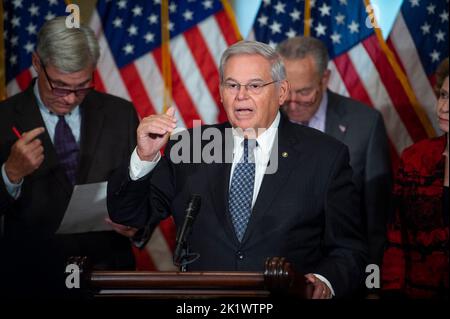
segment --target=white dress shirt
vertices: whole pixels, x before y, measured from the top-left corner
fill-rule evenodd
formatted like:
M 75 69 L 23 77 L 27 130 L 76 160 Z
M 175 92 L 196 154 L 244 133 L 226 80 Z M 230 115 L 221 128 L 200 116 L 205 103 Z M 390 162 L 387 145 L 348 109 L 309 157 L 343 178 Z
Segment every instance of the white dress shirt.
M 280 120 L 280 114 L 278 113 L 275 119 L 269 128 L 256 138 L 257 145 L 254 149 L 255 167 L 255 174 L 254 189 L 252 201 L 252 207 L 254 206 L 261 186 L 270 157 L 271 150 L 275 139 Z M 231 181 L 234 170 L 237 164 L 240 160 L 243 154 L 243 146 L 244 136 L 240 135 L 238 130 L 232 128 L 233 136 L 233 161 L 229 178 L 229 187 L 231 187 Z

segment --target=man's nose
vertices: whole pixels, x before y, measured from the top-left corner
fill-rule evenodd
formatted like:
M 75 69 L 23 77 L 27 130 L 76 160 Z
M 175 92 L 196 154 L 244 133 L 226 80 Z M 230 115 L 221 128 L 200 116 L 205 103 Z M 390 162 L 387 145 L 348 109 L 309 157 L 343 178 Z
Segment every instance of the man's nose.
M 239 89 L 237 93 L 237 98 L 240 99 L 246 99 L 248 96 L 248 90 L 245 85 L 240 85 Z
M 293 90 L 289 90 L 288 93 L 288 98 L 290 99 L 294 99 L 296 95 L 296 92 Z
M 64 100 L 67 104 L 72 104 L 76 102 L 76 98 L 77 98 L 75 93 L 73 92 L 69 93 L 66 97 L 65 95 Z
M 288 97 L 284 104 L 287 109 L 293 111 L 295 111 L 299 105 L 298 101 L 295 100 Z

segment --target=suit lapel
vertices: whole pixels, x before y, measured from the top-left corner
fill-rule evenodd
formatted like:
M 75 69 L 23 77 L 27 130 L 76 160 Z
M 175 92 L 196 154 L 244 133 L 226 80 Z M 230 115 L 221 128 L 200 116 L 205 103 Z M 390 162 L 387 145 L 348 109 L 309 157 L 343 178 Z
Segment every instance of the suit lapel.
M 238 242 L 234 230 L 234 229 L 228 209 L 229 181 L 232 163 L 233 147 L 233 138 L 231 132 L 231 128 L 228 124 L 222 133 L 224 140 L 222 144 L 222 158 L 223 164 L 221 163 L 207 164 L 208 178 L 211 183 L 211 196 L 213 200 L 213 205 L 218 219 L 224 227 L 225 231 L 231 240 Z
M 38 127 L 46 127 L 41 115 L 33 90 L 35 81 L 34 80 L 28 88 L 23 102 L 18 104 L 15 109 L 16 115 L 15 117 L 16 121 L 15 125 L 19 131 L 24 132 L 29 131 Z M 31 175 L 36 178 L 47 175 L 50 173 L 55 175 L 56 179 L 68 193 L 72 193 L 72 187 L 62 168 L 60 167 L 56 152 L 47 130 L 38 137 L 41 139 L 44 150 L 44 160 L 40 167 Z
M 289 134 L 289 127 L 286 119 L 282 117 L 279 130 L 272 151 L 270 160 L 273 166 L 273 160 L 278 161 L 278 167 L 274 174 L 265 174 L 248 224 L 247 229 L 242 242 L 245 243 L 250 238 L 253 231 L 270 207 L 271 203 L 276 199 L 278 193 L 286 181 L 292 170 L 298 163 L 299 152 L 293 146 L 298 142 L 291 138 L 292 134 Z M 274 147 L 276 142 L 278 142 L 278 149 Z
M 343 142 L 345 137 L 348 129 L 348 125 L 349 125 L 345 119 L 345 108 L 340 107 L 340 101 L 337 99 L 335 94 L 330 91 L 327 91 L 328 97 L 328 101 L 326 118 L 326 122 L 325 133 L 330 135 Z
M 102 131 L 104 120 L 104 114 L 101 107 L 98 103 L 94 103 L 92 96 L 87 96 L 86 98 L 80 106 L 80 109 L 82 118 L 80 142 L 80 160 L 78 172 L 77 181 L 84 183 L 88 178 L 92 163 L 94 163 L 94 159 L 100 134 Z

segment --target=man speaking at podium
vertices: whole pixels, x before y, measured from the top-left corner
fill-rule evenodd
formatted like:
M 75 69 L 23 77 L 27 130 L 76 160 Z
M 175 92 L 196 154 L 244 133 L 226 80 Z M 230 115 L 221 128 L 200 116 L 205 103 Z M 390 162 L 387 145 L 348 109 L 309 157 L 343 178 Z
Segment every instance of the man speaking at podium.
M 288 96 L 289 88 L 282 59 L 270 46 L 259 42 L 241 41 L 225 50 L 220 63 L 220 94 L 229 122 L 216 125 L 199 127 L 169 137 L 176 127 L 175 111 L 172 106 L 165 114 L 153 115 L 142 120 L 137 130 L 137 146 L 128 162 L 111 176 L 108 186 L 108 209 L 112 220 L 117 223 L 140 228 L 154 224 L 172 214 L 179 230 L 184 221 L 186 204 L 193 193 L 201 196 L 201 206 L 188 241 L 190 251 L 200 256 L 186 266 L 189 271 L 262 271 L 266 257 L 280 256 L 288 259 L 297 271 L 305 274 L 306 279 L 313 287 L 313 298 L 347 297 L 351 295 L 360 284 L 363 277 L 367 251 L 360 218 L 359 199 L 353 184 L 348 152 L 346 146 L 316 130 L 291 123 L 279 113 L 279 108 Z M 160 151 L 164 146 L 166 155 L 161 156 Z

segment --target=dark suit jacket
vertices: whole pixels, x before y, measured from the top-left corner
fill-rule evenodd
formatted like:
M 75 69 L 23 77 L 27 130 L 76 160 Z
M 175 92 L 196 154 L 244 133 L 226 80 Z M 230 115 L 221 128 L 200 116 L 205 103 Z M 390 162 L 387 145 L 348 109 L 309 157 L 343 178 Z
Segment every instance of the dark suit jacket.
M 194 225 L 189 244 L 192 251 L 200 254 L 200 258 L 187 267 L 191 270 L 263 271 L 265 258 L 272 256 L 286 256 L 298 271 L 305 273 L 313 272 L 323 275 L 331 282 L 337 296 L 345 296 L 355 289 L 361 281 L 366 260 L 366 247 L 361 228 L 358 198 L 351 180 L 352 172 L 348 162 L 348 151 L 344 145 L 320 132 L 293 124 L 282 118 L 278 132 L 279 147 L 271 160 L 278 160 L 278 169 L 275 174 L 265 175 L 242 243 L 237 240 L 228 209 L 228 194 L 231 163 L 174 163 L 170 155 L 163 157 L 154 170 L 147 176 L 137 181 L 130 181 L 128 174 L 128 163 L 112 175 L 108 185 L 108 210 L 112 219 L 117 222 L 140 227 L 172 215 L 178 228 L 184 221 L 186 203 L 194 192 L 201 195 L 201 208 Z M 221 137 L 232 135 L 229 123 L 211 126 L 221 131 Z M 222 156 L 232 153 L 232 146 L 229 142 L 224 148 Z M 174 144 L 171 140 L 164 152 L 169 155 Z M 203 141 L 203 147 L 209 141 Z
M 70 200 L 73 189 L 58 161 L 54 147 L 47 132 L 39 137 L 43 143 L 45 159 L 41 166 L 30 175 L 25 177 L 20 196 L 16 201 L 7 192 L 3 181 L 0 177 L 0 215 L 4 215 L 4 235 L 2 239 L 13 253 L 20 251 L 19 246 L 25 250 L 19 253 L 25 256 L 37 249 L 42 251 L 36 258 L 44 258 L 57 255 L 63 259 L 73 255 L 87 255 L 97 268 L 121 268 L 134 269 L 134 260 L 129 240 L 113 231 L 94 232 L 71 235 L 55 235 Z M 94 91 L 87 95 L 80 107 L 81 115 L 80 160 L 76 184 L 85 184 L 106 181 L 112 170 L 118 167 L 130 154 L 136 143 L 136 130 L 138 123 L 138 118 L 131 103 L 114 96 Z M 17 138 L 10 129 L 14 126 L 23 133 L 40 126 L 45 126 L 34 95 L 32 83 L 27 90 L 8 99 L 0 104 L 0 166 L 4 163 L 8 157 L 11 147 Z
M 350 154 L 350 161 L 354 174 L 353 179 L 361 193 L 361 210 L 363 214 L 364 225 L 367 230 L 369 253 L 369 263 L 374 263 L 381 266 L 386 239 L 386 229 L 392 181 L 391 168 L 388 139 L 382 115 L 378 111 L 352 99 L 328 91 L 328 101 L 325 132 L 339 140 L 348 146 Z

